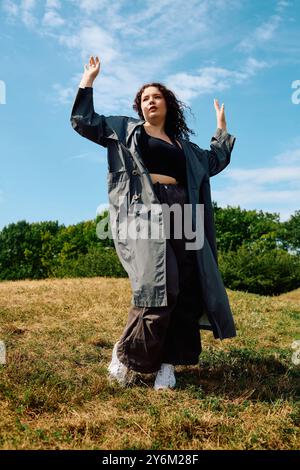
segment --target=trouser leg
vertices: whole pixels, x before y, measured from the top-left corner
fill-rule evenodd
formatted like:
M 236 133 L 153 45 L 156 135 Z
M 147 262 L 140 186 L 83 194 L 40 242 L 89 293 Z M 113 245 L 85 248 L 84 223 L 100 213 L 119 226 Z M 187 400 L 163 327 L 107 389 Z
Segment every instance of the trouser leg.
M 170 231 L 170 241 L 176 258 L 179 277 L 179 293 L 176 304 L 171 314 L 170 321 L 165 339 L 164 350 L 162 361 L 166 363 L 189 365 L 198 363 L 200 352 L 201 354 L 201 340 L 198 322 L 200 314 L 201 297 L 199 287 L 200 286 L 196 254 L 195 250 L 187 250 L 187 243 L 195 242 L 195 238 L 188 240 L 187 235 L 184 231 L 184 220 L 188 213 L 184 211 L 184 206 L 188 201 L 187 194 L 183 187 L 171 187 L 167 192 L 167 199 L 170 205 L 176 201 L 182 206 L 182 218 L 175 220 L 171 214 Z M 179 234 L 174 230 L 181 225 L 181 235 L 178 239 Z
M 157 371 L 160 367 L 164 346 L 164 342 L 170 320 L 171 314 L 176 304 L 179 292 L 178 273 L 177 261 L 170 241 L 166 239 L 166 263 L 167 293 L 168 305 L 161 307 L 143 307 L 131 306 L 129 311 L 127 324 L 123 333 L 118 343 L 117 351 L 117 355 L 120 361 L 128 367 L 138 372 L 145 373 L 151 373 Z
M 171 313 L 170 321 L 165 339 L 162 362 L 180 365 L 189 365 L 198 363 L 201 350 L 201 340 L 198 322 L 200 314 L 200 300 L 198 275 L 195 252 L 182 249 L 181 244 L 175 244 L 179 274 L 179 293 L 176 305 Z

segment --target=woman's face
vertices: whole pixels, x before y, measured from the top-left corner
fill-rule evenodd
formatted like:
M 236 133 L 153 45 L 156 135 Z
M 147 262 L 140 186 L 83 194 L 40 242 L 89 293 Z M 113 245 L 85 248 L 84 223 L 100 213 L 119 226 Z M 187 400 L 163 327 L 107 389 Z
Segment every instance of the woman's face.
M 162 93 L 158 88 L 153 86 L 148 86 L 150 87 L 145 88 L 141 96 L 141 107 L 144 119 L 152 124 L 159 124 L 164 122 L 167 112 L 167 105 L 164 97 Z

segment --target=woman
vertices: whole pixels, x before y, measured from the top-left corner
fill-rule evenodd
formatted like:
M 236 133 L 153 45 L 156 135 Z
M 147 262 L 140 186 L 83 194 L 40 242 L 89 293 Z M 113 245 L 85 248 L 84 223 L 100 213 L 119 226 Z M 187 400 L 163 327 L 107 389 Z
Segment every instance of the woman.
M 223 170 L 228 165 L 235 140 L 227 131 L 223 104 L 220 109 L 217 99 L 214 103 L 217 120 L 217 130 L 211 141 L 211 150 L 204 150 L 189 141 L 188 133 L 193 133 L 186 125 L 182 110 L 183 104 L 177 100 L 173 93 L 160 83 L 145 84 L 138 92 L 134 101 L 133 109 L 138 112 L 140 119 L 123 116 L 106 116 L 95 113 L 93 103 L 93 83 L 100 70 L 100 59 L 91 56 L 89 63 L 85 68 L 74 103 L 71 115 L 72 126 L 81 135 L 107 148 L 108 152 L 108 173 L 107 178 L 110 207 L 110 219 L 116 251 L 130 278 L 133 294 L 126 327 L 113 349 L 112 360 L 108 367 L 109 377 L 123 385 L 130 383 L 134 371 L 142 373 L 157 373 L 154 385 L 155 390 L 172 388 L 176 386 L 175 365 L 197 365 L 201 347 L 200 329 L 211 329 L 216 339 L 230 338 L 236 335 L 235 327 L 227 296 L 218 267 L 214 221 L 210 192 L 209 178 Z M 155 237 L 149 236 L 149 216 L 158 232 Z M 135 236 L 131 235 L 127 225 L 134 222 Z M 200 205 L 205 209 L 201 219 L 198 209 Z M 140 232 L 144 231 L 146 225 L 147 237 L 138 236 Z M 187 222 L 191 222 L 192 230 L 185 230 Z M 175 206 L 176 211 L 170 211 Z

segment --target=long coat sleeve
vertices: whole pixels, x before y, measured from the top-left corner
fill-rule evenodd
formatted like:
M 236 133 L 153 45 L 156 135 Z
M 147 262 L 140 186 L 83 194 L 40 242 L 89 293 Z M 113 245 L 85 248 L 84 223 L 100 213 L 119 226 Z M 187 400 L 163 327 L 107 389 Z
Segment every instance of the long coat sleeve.
M 236 138 L 223 129 L 217 128 L 214 136 L 212 137 L 210 145 L 210 150 L 205 151 L 207 156 L 209 168 L 209 176 L 213 176 L 221 172 L 230 162 L 231 155 L 234 145 Z
M 74 102 L 71 114 L 71 124 L 74 130 L 84 137 L 104 147 L 108 147 L 109 140 L 119 140 L 125 131 L 125 125 L 126 117 L 122 116 L 106 116 L 96 113 L 94 109 L 93 94 L 93 87 L 87 87 L 85 88 L 79 88 Z

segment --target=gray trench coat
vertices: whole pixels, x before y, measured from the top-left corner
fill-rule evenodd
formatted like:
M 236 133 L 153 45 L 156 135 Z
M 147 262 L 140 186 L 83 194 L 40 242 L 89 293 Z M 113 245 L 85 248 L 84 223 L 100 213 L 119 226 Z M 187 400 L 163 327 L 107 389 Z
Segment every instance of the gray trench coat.
M 107 181 L 111 220 L 118 231 L 126 218 L 121 221 L 121 212 L 125 209 L 127 218 L 139 216 L 139 210 L 134 210 L 139 202 L 150 215 L 153 207 L 157 207 L 154 216 L 159 227 L 163 225 L 162 211 L 153 188 L 152 180 L 139 152 L 138 139 L 144 120 L 123 116 L 106 116 L 95 113 L 93 101 L 93 87 L 78 88 L 71 114 L 71 124 L 77 133 L 107 149 L 108 166 Z M 223 339 L 236 336 L 235 326 L 226 291 L 218 267 L 214 214 L 211 200 L 210 177 L 216 175 L 229 164 L 236 137 L 219 128 L 211 139 L 210 150 L 203 150 L 197 145 L 185 139 L 178 139 L 183 148 L 186 159 L 188 196 L 192 214 L 193 230 L 196 226 L 196 204 L 203 204 L 204 210 L 203 214 L 204 230 L 203 245 L 196 252 L 200 283 L 199 287 L 203 303 L 194 307 L 199 313 L 199 328 L 212 330 L 215 338 Z M 129 277 L 132 288 L 132 304 L 138 306 L 167 306 L 166 275 L 166 238 L 162 236 L 154 238 L 146 238 L 120 237 L 116 235 L 114 239 L 115 248 L 121 262 Z M 120 200 L 128 202 L 121 207 Z

